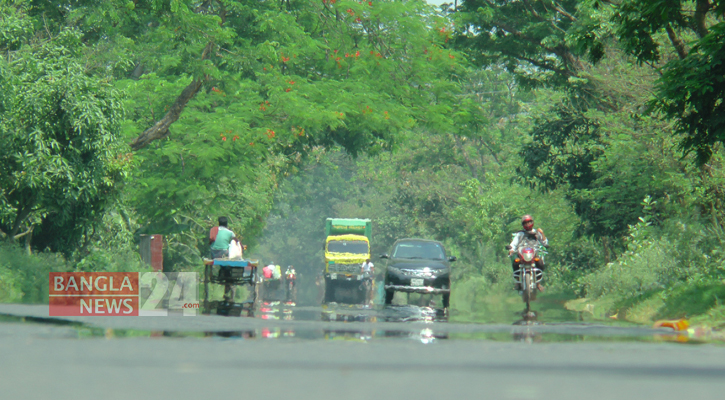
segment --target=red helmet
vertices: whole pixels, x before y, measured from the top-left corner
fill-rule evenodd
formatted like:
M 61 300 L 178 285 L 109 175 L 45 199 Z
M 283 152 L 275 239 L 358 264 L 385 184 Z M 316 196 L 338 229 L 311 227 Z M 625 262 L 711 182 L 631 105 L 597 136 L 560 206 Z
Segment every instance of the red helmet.
M 522 225 L 524 225 L 529 222 L 533 223 L 534 222 L 532 216 L 527 214 L 523 216 L 521 221 Z

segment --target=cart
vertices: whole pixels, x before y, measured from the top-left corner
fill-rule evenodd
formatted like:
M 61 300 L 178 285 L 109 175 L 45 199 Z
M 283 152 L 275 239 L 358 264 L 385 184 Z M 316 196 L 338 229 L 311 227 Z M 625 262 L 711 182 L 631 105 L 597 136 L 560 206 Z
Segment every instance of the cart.
M 208 312 L 212 308 L 216 308 L 218 313 L 226 315 L 237 315 L 237 309 L 241 312 L 245 304 L 248 304 L 250 313 L 254 308 L 254 304 L 257 298 L 258 290 L 257 284 L 258 278 L 257 268 L 259 264 L 259 260 L 251 260 L 205 259 L 204 284 L 204 307 Z M 245 284 L 249 285 L 251 289 L 251 299 L 239 304 L 233 302 L 234 287 Z M 225 285 L 225 297 L 223 301 L 209 302 L 209 283 Z

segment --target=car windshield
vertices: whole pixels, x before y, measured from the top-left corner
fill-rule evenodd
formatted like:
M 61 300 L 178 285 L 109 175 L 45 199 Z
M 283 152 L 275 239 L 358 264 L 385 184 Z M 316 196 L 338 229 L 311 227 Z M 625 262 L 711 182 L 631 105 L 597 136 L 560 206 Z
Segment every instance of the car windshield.
M 439 243 L 425 242 L 404 242 L 397 245 L 393 253 L 393 258 L 414 258 L 440 260 L 444 259 L 444 252 L 442 247 Z
M 368 254 L 368 243 L 363 241 L 334 240 L 329 242 L 327 248 L 329 253 L 343 253 L 364 254 Z

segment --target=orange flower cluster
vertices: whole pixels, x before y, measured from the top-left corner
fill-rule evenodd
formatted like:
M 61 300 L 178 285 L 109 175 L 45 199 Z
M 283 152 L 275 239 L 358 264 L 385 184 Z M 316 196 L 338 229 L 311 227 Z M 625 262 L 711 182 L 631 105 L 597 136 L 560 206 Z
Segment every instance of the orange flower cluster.
M 363 114 L 367 113 L 371 113 L 373 112 L 372 108 L 368 105 L 364 107 L 362 111 Z
M 260 111 L 266 111 L 268 106 L 270 105 L 269 101 L 265 101 L 259 105 L 261 106 L 259 107 Z
M 226 134 L 231 134 L 232 132 L 232 130 L 226 130 L 226 131 L 220 134 L 221 140 L 226 142 L 227 138 L 225 135 Z M 235 141 L 240 138 L 236 134 L 233 138 L 233 141 Z
M 265 133 L 269 139 L 274 138 L 275 136 L 275 132 L 273 130 L 269 129 L 267 129 Z
M 305 132 L 305 129 L 298 126 L 297 127 L 293 126 L 292 128 L 291 126 L 291 130 L 293 134 L 293 135 L 300 136 L 304 136 Z
M 450 32 L 444 27 L 442 27 L 439 31 L 440 36 L 444 37 L 445 38 L 444 42 L 448 42 L 450 38 Z

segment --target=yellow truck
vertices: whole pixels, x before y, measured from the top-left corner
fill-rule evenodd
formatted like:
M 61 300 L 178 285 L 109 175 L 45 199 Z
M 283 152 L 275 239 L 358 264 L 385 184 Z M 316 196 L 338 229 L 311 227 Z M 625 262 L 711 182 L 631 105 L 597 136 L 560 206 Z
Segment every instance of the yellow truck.
M 370 241 L 372 236 L 371 219 L 354 219 L 326 218 L 326 236 L 324 248 L 325 303 L 337 302 L 337 303 L 360 304 L 365 303 L 365 287 L 361 270 L 362 265 L 370 256 Z

